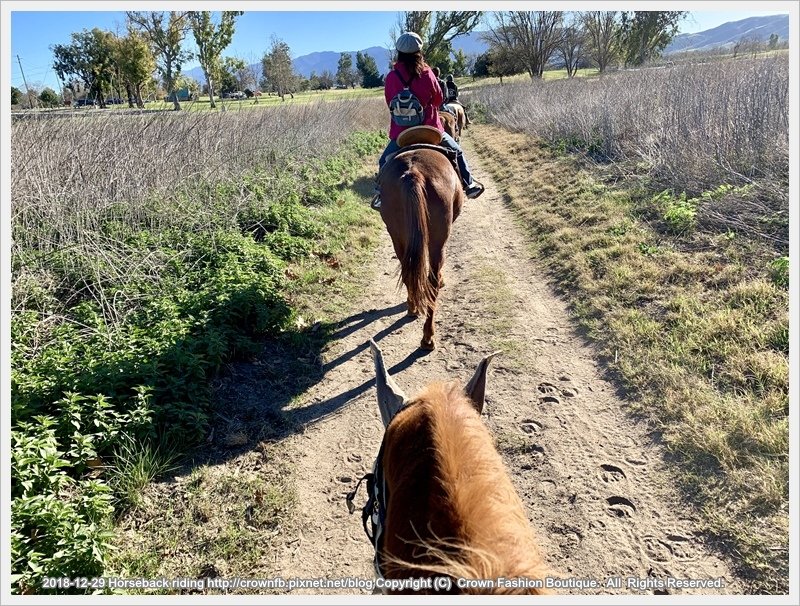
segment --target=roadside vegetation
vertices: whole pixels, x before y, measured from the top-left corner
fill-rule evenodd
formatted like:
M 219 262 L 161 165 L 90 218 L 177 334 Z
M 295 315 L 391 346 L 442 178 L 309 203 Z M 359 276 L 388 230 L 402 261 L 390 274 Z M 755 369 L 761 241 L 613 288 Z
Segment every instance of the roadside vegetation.
M 100 576 L 107 567 L 115 517 L 141 505 L 141 490 L 155 477 L 175 467 L 183 453 L 209 436 L 212 401 L 209 382 L 227 363 L 257 355 L 265 339 L 301 341 L 312 327 L 297 312 L 303 293 L 325 278 L 329 287 L 339 276 L 337 257 L 371 244 L 369 209 L 344 189 L 385 143 L 384 115 L 376 101 L 350 101 L 269 108 L 259 112 L 118 114 L 72 119 L 15 121 L 12 125 L 12 431 L 12 590 L 16 593 L 43 592 L 42 577 Z M 270 519 L 269 508 L 283 506 L 266 486 L 259 518 Z
M 781 593 L 788 590 L 788 280 L 788 59 L 781 56 L 610 74 L 597 79 L 578 79 L 478 88 L 470 96 L 473 117 L 482 115 L 492 126 L 476 126 L 473 143 L 531 234 L 533 252 L 571 301 L 573 311 L 633 397 L 635 412 L 649 419 L 677 461 L 676 478 L 704 514 L 706 532 L 726 544 L 757 592 Z

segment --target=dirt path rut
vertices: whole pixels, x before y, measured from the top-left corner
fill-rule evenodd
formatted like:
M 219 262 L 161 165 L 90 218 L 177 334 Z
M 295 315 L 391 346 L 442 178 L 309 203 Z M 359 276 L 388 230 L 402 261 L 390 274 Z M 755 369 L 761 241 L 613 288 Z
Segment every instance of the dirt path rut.
M 396 290 L 396 261 L 386 232 L 376 255 L 375 280 L 355 309 L 368 310 L 340 329 L 341 337 L 325 355 L 329 371 L 317 385 L 298 400 L 295 414 L 338 398 L 342 405 L 332 414 L 286 440 L 287 454 L 295 466 L 299 525 L 287 537 L 276 564 L 278 574 L 288 577 L 372 577 L 371 547 L 362 531 L 359 514 L 348 515 L 343 497 L 372 464 L 383 433 L 375 398 L 373 368 L 366 342 L 371 336 L 379 339 L 387 364 L 401 387 L 411 395 L 433 379 L 468 379 L 481 356 L 497 348 L 506 352 L 491 364 L 485 416 L 535 527 L 548 562 L 562 575 L 606 581 L 608 577 L 622 577 L 622 586 L 594 590 L 564 589 L 567 593 L 633 593 L 625 578 L 725 578 L 725 589 L 645 589 L 643 593 L 741 593 L 742 586 L 725 562 L 711 552 L 697 533 L 696 514 L 680 498 L 662 458 L 662 452 L 649 428 L 625 412 L 626 402 L 605 378 L 592 347 L 576 332 L 565 302 L 553 293 L 545 277 L 528 257 L 524 237 L 494 184 L 466 146 L 477 177 L 487 186 L 482 198 L 468 202 L 450 240 L 437 322 L 438 349 L 424 356 L 418 350 L 423 321 L 405 318 L 405 292 Z

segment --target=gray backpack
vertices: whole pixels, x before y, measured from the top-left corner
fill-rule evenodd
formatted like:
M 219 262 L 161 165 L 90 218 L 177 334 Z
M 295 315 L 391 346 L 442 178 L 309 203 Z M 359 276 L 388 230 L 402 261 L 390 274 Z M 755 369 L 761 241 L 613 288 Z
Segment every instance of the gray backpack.
M 424 120 L 424 108 L 419 100 L 410 89 L 410 84 L 416 74 L 412 75 L 410 81 L 406 82 L 398 71 L 394 70 L 404 86 L 403 90 L 395 95 L 391 100 L 389 104 L 389 109 L 394 123 L 403 127 L 409 127 L 421 125 Z

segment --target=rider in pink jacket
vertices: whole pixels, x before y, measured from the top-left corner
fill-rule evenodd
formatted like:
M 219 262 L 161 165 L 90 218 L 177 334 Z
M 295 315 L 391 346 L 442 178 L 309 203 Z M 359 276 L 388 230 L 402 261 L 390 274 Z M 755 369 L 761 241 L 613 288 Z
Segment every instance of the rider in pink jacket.
M 456 151 L 456 157 L 467 197 L 476 198 L 483 193 L 485 187 L 471 177 L 471 173 L 460 147 L 456 141 L 445 132 L 439 116 L 439 107 L 443 100 L 443 93 L 433 71 L 425 62 L 421 52 L 422 40 L 415 32 L 405 32 L 396 41 L 397 59 L 394 68 L 385 78 L 385 97 L 387 104 L 404 88 L 403 79 L 408 84 L 411 91 L 423 106 L 423 124 L 434 127 L 442 133 L 441 145 Z M 389 133 L 390 140 L 379 161 L 379 167 L 383 166 L 388 156 L 400 149 L 396 141 L 397 137 L 406 128 L 391 121 Z M 377 210 L 380 206 L 380 200 L 377 194 L 371 205 Z

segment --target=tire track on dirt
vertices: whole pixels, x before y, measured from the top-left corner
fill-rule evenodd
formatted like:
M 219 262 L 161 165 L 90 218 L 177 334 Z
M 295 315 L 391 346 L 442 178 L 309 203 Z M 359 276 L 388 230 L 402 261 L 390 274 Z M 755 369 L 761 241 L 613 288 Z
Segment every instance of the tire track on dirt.
M 539 536 L 547 560 L 558 574 L 605 581 L 608 577 L 622 577 L 622 587 L 600 589 L 598 593 L 630 593 L 624 578 L 726 578 L 726 587 L 721 590 L 675 589 L 668 593 L 740 593 L 743 588 L 728 566 L 703 543 L 696 513 L 681 500 L 662 458 L 662 450 L 648 426 L 625 413 L 625 402 L 605 378 L 593 349 L 575 330 L 565 302 L 553 294 L 543 274 L 528 257 L 525 240 L 500 192 L 466 145 L 477 178 L 487 186 L 483 197 L 468 202 L 453 230 L 445 266 L 446 287 L 441 291 L 437 321 L 438 349 L 424 356 L 418 350 L 423 321 L 405 318 L 405 291 L 396 289 L 397 262 L 385 231 L 376 255 L 375 279 L 325 356 L 328 369 L 322 381 L 297 400 L 289 415 L 302 422 L 304 411 L 326 407 L 336 411 L 285 440 L 286 455 L 293 461 L 298 504 L 297 519 L 275 564 L 277 573 L 287 577 L 372 577 L 372 548 L 362 530 L 359 512 L 348 516 L 344 496 L 373 463 L 383 433 L 375 399 L 373 367 L 365 341 L 377 335 L 391 373 L 409 395 L 433 379 L 467 380 L 482 355 L 496 348 L 503 349 L 490 370 L 486 409 L 487 421 Z

